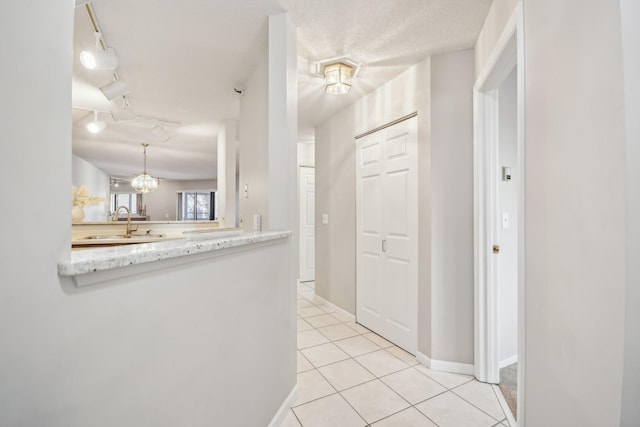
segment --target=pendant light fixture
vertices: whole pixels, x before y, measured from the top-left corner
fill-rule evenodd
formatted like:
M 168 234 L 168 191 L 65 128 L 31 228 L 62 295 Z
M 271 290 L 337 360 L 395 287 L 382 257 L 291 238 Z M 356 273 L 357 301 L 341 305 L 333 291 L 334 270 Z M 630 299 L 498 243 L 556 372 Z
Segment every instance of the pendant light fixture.
M 353 68 L 350 66 L 343 63 L 336 63 L 334 64 L 326 65 L 324 69 L 325 85 L 325 92 L 328 94 L 334 94 L 339 95 L 348 93 L 351 87 L 351 81 L 353 74 Z
M 86 126 L 87 129 L 90 133 L 95 134 L 100 133 L 106 127 L 106 123 L 104 121 L 98 120 L 98 112 L 94 110 L 94 117 L 93 121 L 90 121 Z
M 159 180 L 150 176 L 147 172 L 146 167 L 146 151 L 149 144 L 141 144 L 144 148 L 144 168 L 143 173 L 132 180 L 131 184 L 135 191 L 139 193 L 145 193 L 153 191 L 157 189 L 159 184 Z

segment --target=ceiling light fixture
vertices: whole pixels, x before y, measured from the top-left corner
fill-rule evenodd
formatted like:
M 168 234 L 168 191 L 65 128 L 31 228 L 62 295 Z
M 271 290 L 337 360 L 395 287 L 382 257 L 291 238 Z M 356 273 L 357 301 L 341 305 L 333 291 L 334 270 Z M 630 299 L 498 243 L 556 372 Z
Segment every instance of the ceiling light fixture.
M 153 127 L 151 131 L 154 137 L 154 139 L 160 142 L 166 142 L 172 137 L 169 133 L 164 130 L 164 123 L 160 123 L 162 124 L 159 126 L 157 125 Z
M 345 94 L 349 92 L 352 85 L 352 80 L 358 76 L 362 68 L 360 64 L 345 56 L 340 56 L 321 60 L 309 63 L 309 71 L 311 75 L 325 79 L 325 92 L 328 94 Z
M 95 134 L 99 133 L 106 128 L 106 124 L 104 121 L 98 120 L 98 112 L 94 110 L 94 119 L 87 124 L 86 127 L 89 132 L 93 134 Z
M 134 189 L 139 193 L 145 193 L 153 191 L 157 189 L 159 184 L 159 180 L 150 176 L 147 172 L 146 167 L 146 151 L 149 144 L 142 144 L 144 148 L 144 166 L 143 173 L 132 180 L 131 184 Z
M 112 117 L 115 122 L 130 120 L 136 119 L 137 117 L 134 111 L 130 107 L 128 100 L 124 96 L 123 103 L 123 107 L 112 110 L 111 113 Z
M 339 95 L 348 93 L 351 87 L 351 82 L 353 74 L 353 67 L 350 66 L 343 63 L 336 63 L 325 66 L 324 70 L 325 84 L 325 92 L 328 94 L 334 94 Z
M 100 90 L 107 99 L 111 101 L 111 100 L 129 93 L 129 89 L 126 83 L 122 80 L 119 79 L 100 87 Z
M 95 32 L 96 44 L 95 52 L 85 50 L 80 53 L 80 61 L 85 68 L 92 70 L 116 70 L 118 63 L 118 59 L 113 48 L 107 48 L 103 40 L 100 32 Z

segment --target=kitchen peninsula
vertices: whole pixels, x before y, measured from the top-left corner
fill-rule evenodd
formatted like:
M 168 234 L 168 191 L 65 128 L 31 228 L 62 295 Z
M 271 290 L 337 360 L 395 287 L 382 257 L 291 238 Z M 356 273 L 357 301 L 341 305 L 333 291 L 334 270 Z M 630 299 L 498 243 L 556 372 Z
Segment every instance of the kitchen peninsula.
M 287 238 L 291 235 L 291 231 L 253 232 L 244 232 L 240 229 L 212 227 L 212 221 L 194 222 L 164 221 L 166 222 L 131 222 L 131 228 L 136 231 L 125 234 L 123 223 L 88 223 L 74 224 L 72 228 L 72 244 L 75 249 L 79 248 L 91 250 L 73 250 L 68 260 L 60 262 L 58 266 L 59 276 L 71 276 L 76 286 L 82 286 L 162 268 L 192 262 L 210 257 L 237 251 L 239 247 L 263 244 Z

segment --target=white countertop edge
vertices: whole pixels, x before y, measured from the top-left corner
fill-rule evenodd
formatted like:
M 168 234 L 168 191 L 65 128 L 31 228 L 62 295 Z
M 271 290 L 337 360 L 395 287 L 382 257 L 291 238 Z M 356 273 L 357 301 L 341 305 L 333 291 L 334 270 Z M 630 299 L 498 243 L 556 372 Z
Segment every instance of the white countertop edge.
M 288 238 L 293 233 L 290 231 L 266 231 L 264 232 L 244 232 L 240 235 L 207 240 L 192 240 L 186 239 L 152 243 L 144 243 L 93 249 L 71 252 L 70 259 L 58 263 L 58 275 L 63 276 L 74 276 L 148 263 L 185 256 L 198 254 L 273 240 Z

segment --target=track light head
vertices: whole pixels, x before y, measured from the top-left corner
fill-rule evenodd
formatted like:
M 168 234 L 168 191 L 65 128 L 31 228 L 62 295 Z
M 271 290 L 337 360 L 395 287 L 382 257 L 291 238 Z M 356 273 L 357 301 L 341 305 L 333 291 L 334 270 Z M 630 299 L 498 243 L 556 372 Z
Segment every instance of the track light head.
M 85 68 L 92 70 L 115 70 L 118 65 L 118 60 L 116 54 L 111 50 L 94 52 L 88 51 L 82 51 L 80 54 L 80 61 Z
M 113 48 L 107 48 L 103 41 L 100 31 L 95 33 L 96 41 L 96 46 L 95 53 L 87 50 L 80 52 L 80 61 L 85 68 L 92 70 L 115 70 L 118 65 L 118 59 Z
M 112 100 L 118 97 L 129 93 L 129 89 L 126 83 L 122 80 L 116 80 L 99 88 L 103 94 L 108 100 Z
M 153 127 L 151 131 L 154 138 L 156 140 L 160 142 L 166 142 L 172 137 L 169 133 L 164 130 L 164 125 L 160 126 L 157 125 Z
M 89 132 L 93 134 L 96 134 L 101 132 L 101 131 L 105 129 L 106 125 L 105 121 L 98 120 L 98 112 L 94 110 L 94 119 L 88 123 L 87 123 L 86 127 Z
M 112 117 L 115 122 L 123 121 L 132 120 L 136 119 L 136 115 L 133 110 L 126 108 L 122 109 L 116 109 L 111 111 L 111 113 Z

